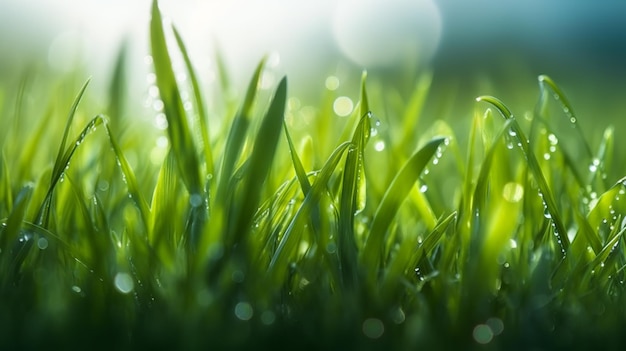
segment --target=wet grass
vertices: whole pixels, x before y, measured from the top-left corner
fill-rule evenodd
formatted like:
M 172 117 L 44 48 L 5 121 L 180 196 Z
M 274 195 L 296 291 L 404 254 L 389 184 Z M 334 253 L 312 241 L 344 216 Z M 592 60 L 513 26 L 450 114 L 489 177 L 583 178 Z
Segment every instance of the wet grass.
M 367 75 L 362 76 L 358 102 L 348 117 L 337 117 L 331 106 L 337 95 L 329 89 L 320 107 L 312 110 L 290 102 L 286 77 L 270 88 L 264 87 L 265 60 L 261 61 L 239 106 L 209 107 L 181 37 L 174 28 L 164 26 L 155 1 L 150 27 L 152 55 L 161 116 L 167 125 L 158 145 L 138 126 L 125 119 L 123 54 L 111 82 L 110 105 L 90 116 L 89 81 L 74 95 L 31 78 L 0 87 L 1 137 L 0 144 L 0 342 L 16 348 L 133 348 L 144 347 L 242 349 L 246 348 L 361 349 L 436 347 L 471 349 L 620 347 L 626 312 L 624 285 L 626 212 L 626 180 L 616 156 L 616 129 L 582 131 L 573 105 L 552 78 L 539 76 L 536 99 L 529 99 L 529 110 L 518 116 L 496 97 L 480 96 L 468 131 L 443 118 L 417 123 L 429 94 L 431 75 L 421 76 L 407 101 L 387 100 L 383 94 L 369 94 Z M 172 57 L 180 57 L 186 80 L 177 79 Z M 222 86 L 228 86 L 226 72 L 220 72 Z

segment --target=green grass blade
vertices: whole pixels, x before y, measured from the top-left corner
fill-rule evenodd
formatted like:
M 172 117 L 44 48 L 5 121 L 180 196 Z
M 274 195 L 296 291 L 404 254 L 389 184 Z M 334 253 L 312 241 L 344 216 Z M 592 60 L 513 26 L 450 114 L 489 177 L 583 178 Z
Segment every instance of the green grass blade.
M 520 126 L 511 112 L 500 100 L 494 97 L 486 96 L 482 96 L 475 99 L 478 101 L 485 101 L 496 107 L 505 119 L 512 120 L 511 129 L 514 133 L 514 138 L 518 140 L 518 144 L 521 148 L 528 163 L 529 168 L 534 176 L 542 193 L 546 208 L 555 226 L 555 234 L 558 243 L 561 248 L 561 254 L 565 257 L 569 244 L 569 240 L 567 236 L 567 230 L 563 222 L 563 218 L 557 205 L 553 193 L 549 187 L 537 160 L 529 146 L 529 142 Z
M 268 274 L 271 280 L 276 282 L 282 279 L 289 265 L 291 257 L 303 231 L 303 228 L 309 219 L 308 217 L 313 207 L 317 205 L 326 191 L 329 181 L 345 152 L 354 147 L 353 143 L 345 142 L 336 148 L 327 160 L 315 180 L 310 190 L 283 234 L 273 255 L 268 267 Z
M 11 186 L 11 177 L 7 163 L 4 151 L 0 148 L 0 214 L 5 213 L 10 213 L 13 208 L 13 198 Z
M 150 213 L 147 202 L 139 190 L 138 182 L 136 176 L 115 138 L 108 122 L 105 122 L 104 125 L 109 141 L 115 155 L 118 164 L 122 172 L 125 181 L 128 187 L 128 193 L 138 208 L 141 216 L 146 233 L 148 234 Z
M 75 115 L 76 111 L 81 100 L 90 81 L 89 78 L 84 84 L 77 95 L 70 109 L 65 127 L 57 155 L 54 165 L 52 176 L 54 177 L 62 173 L 66 166 L 62 160 L 63 157 L 66 150 L 65 148 L 67 140 L 69 136 L 71 125 Z
M 232 122 L 228 136 L 226 140 L 220 173 L 219 184 L 216 196 L 216 202 L 222 204 L 226 203 L 226 197 L 230 194 L 232 177 L 234 170 L 241 155 L 241 151 L 246 140 L 246 134 L 249 126 L 252 113 L 252 109 L 257 95 L 257 91 L 260 84 L 261 76 L 266 61 L 264 58 L 258 65 L 248 86 L 247 92 L 242 106 Z
M 257 134 L 253 149 L 247 165 L 247 176 L 243 185 L 242 196 L 238 202 L 241 206 L 236 213 L 237 213 L 234 230 L 230 235 L 234 235 L 234 244 L 240 243 L 243 235 L 249 231 L 255 213 L 258 209 L 263 186 L 269 174 L 273 162 L 282 128 L 286 103 L 287 89 L 287 80 L 283 77 L 278 86 L 275 95 L 270 104 L 269 108 Z
M 162 20 L 158 5 L 158 1 L 154 0 L 152 7 L 152 18 L 150 24 L 150 32 L 151 46 L 157 85 L 164 109 L 168 124 L 168 135 L 177 163 L 181 179 L 191 194 L 202 194 L 202 183 L 199 171 L 200 170 L 196 147 L 193 139 L 193 135 L 188 125 L 188 117 L 184 108 L 177 81 L 176 81 L 172 63 L 168 49 Z
M 375 281 L 377 274 L 377 270 L 380 266 L 381 261 L 384 255 L 384 243 L 387 231 L 400 206 L 426 166 L 437 150 L 440 145 L 444 142 L 445 138 L 438 138 L 429 142 L 412 156 L 408 160 L 392 181 L 379 204 L 373 217 L 368 236 L 362 251 L 360 259 L 368 262 L 367 266 L 372 267 L 368 273 L 371 282 Z
M 296 175 L 296 176 L 300 184 L 300 186 L 304 196 L 310 191 L 311 185 L 305 170 L 294 146 L 293 141 L 286 125 L 283 123 L 284 130 L 288 144 L 289 150 Z
M 62 155 L 55 163 L 51 179 L 51 183 L 49 187 L 45 198 L 40 208 L 36 218 L 36 224 L 40 225 L 47 229 L 49 218 L 53 192 L 57 184 L 64 176 L 64 172 L 68 168 L 73 155 L 79 146 L 82 145 L 88 134 L 94 131 L 98 126 L 104 122 L 104 116 L 98 115 L 91 120 L 84 128 L 74 142 Z
M 175 26 L 173 26 L 173 31 L 179 49 L 182 54 L 190 81 L 194 96 L 194 100 L 197 112 L 197 120 L 200 130 L 203 145 L 205 168 L 206 175 L 213 175 L 214 169 L 213 153 L 209 137 L 210 133 L 208 122 L 208 117 L 202 93 L 200 89 L 200 85 L 196 74 L 181 36 Z

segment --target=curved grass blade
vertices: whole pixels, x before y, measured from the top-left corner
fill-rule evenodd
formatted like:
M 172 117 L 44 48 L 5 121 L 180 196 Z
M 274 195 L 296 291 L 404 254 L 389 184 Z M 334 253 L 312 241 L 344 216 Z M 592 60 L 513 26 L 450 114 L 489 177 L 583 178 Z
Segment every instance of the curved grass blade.
M 200 132 L 203 144 L 203 148 L 205 159 L 205 170 L 207 175 L 212 175 L 214 171 L 214 167 L 212 149 L 209 137 L 210 133 L 208 122 L 208 117 L 200 86 L 196 74 L 181 36 L 175 26 L 172 26 L 173 32 L 180 51 L 184 60 L 194 95 L 194 100 L 197 112 L 197 117 L 196 119 L 199 124 Z
M 582 130 L 578 127 L 577 118 L 573 108 L 569 101 L 563 92 L 553 80 L 549 76 L 545 75 L 540 75 L 538 78 L 541 94 L 543 100 L 547 94 L 545 94 L 546 86 L 550 88 L 554 93 L 554 98 L 560 102 L 563 111 L 569 120 L 569 122 L 573 124 L 579 135 L 579 138 L 584 146 L 588 157 L 591 158 L 593 157 L 593 153 L 583 134 Z
M 305 170 L 299 157 L 296 150 L 286 124 L 283 123 L 284 130 L 288 144 L 289 149 L 297 179 L 299 183 L 304 196 L 310 191 L 311 185 Z
M 62 161 L 65 151 L 65 147 L 69 134 L 70 128 L 78 106 L 91 79 L 88 79 L 83 85 L 76 97 L 70 109 L 65 127 L 62 138 L 54 165 L 52 175 L 53 179 L 55 175 L 59 175 L 66 165 Z
M 104 125 L 110 143 L 120 168 L 123 174 L 126 183 L 128 187 L 128 192 L 132 199 L 139 209 L 140 213 L 146 233 L 149 233 L 149 214 L 150 212 L 146 201 L 139 190 L 138 183 L 135 174 L 123 153 L 110 128 L 109 123 L 105 122 Z
M 50 208 L 52 199 L 52 195 L 55 188 L 60 179 L 64 176 L 64 172 L 69 165 L 72 157 L 76 150 L 84 141 L 88 134 L 95 130 L 98 126 L 104 122 L 104 117 L 101 115 L 97 115 L 86 125 L 74 142 L 57 160 L 53 168 L 51 179 L 51 183 L 49 187 L 45 198 L 40 208 L 36 217 L 36 224 L 40 225 L 47 229 L 49 220 Z
M 249 232 L 254 215 L 259 206 L 259 200 L 263 189 L 263 185 L 268 177 L 273 162 L 282 128 L 286 103 L 287 87 L 287 79 L 283 77 L 278 86 L 275 95 L 263 120 L 255 140 L 251 156 L 247 161 L 248 176 L 244 180 L 243 188 L 241 193 L 243 196 L 237 203 L 241 205 L 236 213 L 235 226 L 231 234 L 234 240 L 233 244 L 240 243 L 244 234 Z
M 479 102 L 484 101 L 494 106 L 502 115 L 507 120 L 512 120 L 510 127 L 515 134 L 515 137 L 520 145 L 529 167 L 537 182 L 540 190 L 543 195 L 543 199 L 547 210 L 555 226 L 557 241 L 561 248 L 561 255 L 565 257 L 569 244 L 569 240 L 566 234 L 567 232 L 565 225 L 563 223 L 563 219 L 557 206 L 554 196 L 549 187 L 537 160 L 529 146 L 529 142 L 520 126 L 511 112 L 499 99 L 489 96 L 481 96 L 476 99 Z
M 312 208 L 318 204 L 326 189 L 331 176 L 337 167 L 344 153 L 355 146 L 350 142 L 344 142 L 335 149 L 326 162 L 312 185 L 311 189 L 307 194 L 300 207 L 286 229 L 273 255 L 268 267 L 268 274 L 274 282 L 286 272 L 289 265 L 289 259 L 298 243 L 299 237 L 302 232 Z
M 246 135 L 250 122 L 253 105 L 256 99 L 258 87 L 260 84 L 261 74 L 265 64 L 265 57 L 258 65 L 250 82 L 247 90 L 243 105 L 232 122 L 225 146 L 220 173 L 219 183 L 216 196 L 216 200 L 218 204 L 225 204 L 226 198 L 230 192 L 231 183 L 233 172 L 240 157 L 241 151 L 246 140 Z
M 361 262 L 368 260 L 367 266 L 372 267 L 368 273 L 370 281 L 374 281 L 378 270 L 373 268 L 379 267 L 384 253 L 384 243 L 387 231 L 400 206 L 432 157 L 436 152 L 439 146 L 444 142 L 445 138 L 437 138 L 429 142 L 412 156 L 409 159 L 392 181 L 384 195 L 373 217 L 368 236 L 361 254 Z
M 202 184 L 199 172 L 200 168 L 193 136 L 188 125 L 187 114 L 184 108 L 178 85 L 176 81 L 172 63 L 167 45 L 161 16 L 158 6 L 158 0 L 153 0 L 152 17 L 150 24 L 150 36 L 152 53 L 156 78 L 156 82 L 163 105 L 168 124 L 167 130 L 171 146 L 175 155 L 181 179 L 191 194 L 202 194 Z

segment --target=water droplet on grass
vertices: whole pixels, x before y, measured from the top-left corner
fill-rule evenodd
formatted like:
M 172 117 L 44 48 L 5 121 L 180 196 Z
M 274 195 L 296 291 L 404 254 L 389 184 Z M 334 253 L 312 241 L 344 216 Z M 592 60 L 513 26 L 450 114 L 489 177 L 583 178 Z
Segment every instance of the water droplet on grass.
M 118 272 L 115 277 L 114 280 L 114 284 L 117 290 L 123 294 L 127 294 L 133 291 L 134 287 L 134 283 L 132 278 L 130 274 L 123 272 Z
M 514 203 L 519 202 L 523 198 L 524 190 L 523 186 L 521 184 L 514 182 L 510 182 L 504 185 L 502 196 L 505 200 L 509 202 Z
M 202 205 L 203 201 L 203 199 L 201 195 L 199 194 L 194 194 L 190 196 L 189 202 L 192 207 L 198 207 Z
M 37 240 L 37 245 L 39 249 L 44 250 L 48 247 L 48 242 L 46 238 L 45 238 L 42 237 Z

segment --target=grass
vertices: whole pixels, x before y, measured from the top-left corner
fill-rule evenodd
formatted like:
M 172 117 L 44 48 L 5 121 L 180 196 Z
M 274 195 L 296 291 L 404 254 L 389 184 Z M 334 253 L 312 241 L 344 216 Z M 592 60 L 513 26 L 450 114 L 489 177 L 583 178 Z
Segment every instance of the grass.
M 159 148 L 129 117 L 124 95 L 124 59 L 122 54 L 112 79 L 108 107 L 89 97 L 88 80 L 74 97 L 31 76 L 0 88 L 1 138 L 0 183 L 0 343 L 23 349 L 56 348 L 207 348 L 414 349 L 420 347 L 468 349 L 597 348 L 619 349 L 626 320 L 625 271 L 626 189 L 614 129 L 583 131 L 571 103 L 558 85 L 546 75 L 538 78 L 539 101 L 521 116 L 512 113 L 505 103 L 492 96 L 479 96 L 469 131 L 443 118 L 431 122 L 420 119 L 433 76 L 421 76 L 407 101 L 388 100 L 381 92 L 370 96 L 366 73 L 362 75 L 359 101 L 349 117 L 337 117 L 331 107 L 337 95 L 330 90 L 314 112 L 290 101 L 285 77 L 269 91 L 261 85 L 266 63 L 262 59 L 238 108 L 225 98 L 221 107 L 209 106 L 177 29 L 164 26 L 155 0 L 150 28 L 156 86 L 167 127 Z M 180 58 L 187 81 L 178 79 L 172 61 Z M 224 87 L 229 85 L 224 69 L 219 73 Z

